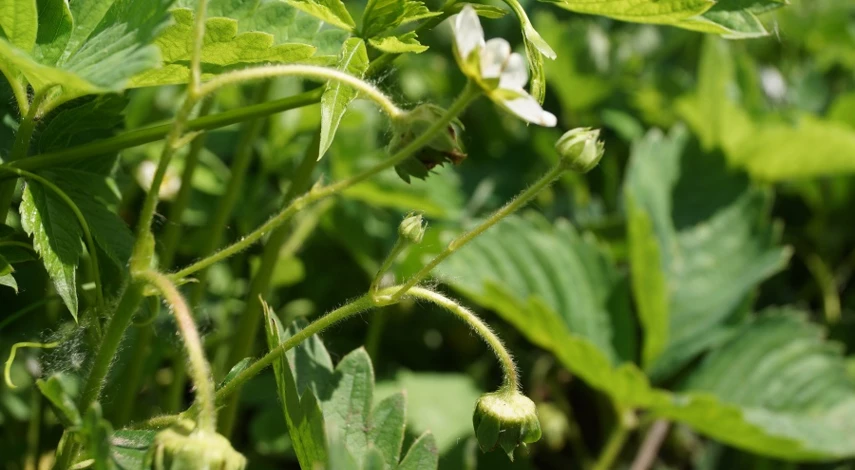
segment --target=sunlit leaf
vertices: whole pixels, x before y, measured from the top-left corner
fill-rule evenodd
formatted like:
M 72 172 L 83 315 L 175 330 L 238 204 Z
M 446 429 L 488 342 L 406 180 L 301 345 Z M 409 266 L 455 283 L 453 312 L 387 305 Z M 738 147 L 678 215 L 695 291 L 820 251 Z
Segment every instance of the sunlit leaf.
M 331 82 L 327 85 L 321 100 L 321 130 L 320 149 L 318 159 L 322 158 L 330 146 L 343 116 L 349 105 L 359 93 L 352 88 L 338 82 Z M 358 38 L 351 38 L 346 41 L 340 53 L 338 63 L 338 69 L 357 77 L 362 77 L 367 69 L 369 62 L 364 42 Z

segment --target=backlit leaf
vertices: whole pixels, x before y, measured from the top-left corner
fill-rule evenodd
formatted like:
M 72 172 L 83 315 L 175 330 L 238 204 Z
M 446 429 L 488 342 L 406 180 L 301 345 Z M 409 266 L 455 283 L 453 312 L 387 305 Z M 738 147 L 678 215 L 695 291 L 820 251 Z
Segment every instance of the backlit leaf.
M 349 105 L 359 93 L 352 88 L 337 82 L 331 82 L 327 85 L 321 100 L 321 128 L 320 147 L 318 159 L 322 158 L 331 145 L 337 129 Z M 351 75 L 361 78 L 367 69 L 369 62 L 364 42 L 358 38 L 352 38 L 345 41 L 339 56 L 338 69 Z

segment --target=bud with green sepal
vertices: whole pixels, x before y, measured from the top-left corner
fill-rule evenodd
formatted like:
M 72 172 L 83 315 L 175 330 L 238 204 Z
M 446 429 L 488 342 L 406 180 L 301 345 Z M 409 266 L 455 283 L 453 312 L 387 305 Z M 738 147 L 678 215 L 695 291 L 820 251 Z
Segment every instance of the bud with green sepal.
M 501 447 L 512 461 L 515 447 L 538 441 L 541 437 L 541 429 L 534 402 L 518 391 L 511 389 L 500 389 L 499 391 L 482 395 L 477 402 L 473 418 L 473 423 L 477 439 L 482 450 L 486 452 Z
M 192 429 L 192 423 L 182 423 L 157 433 L 153 445 L 147 458 L 149 466 L 156 470 L 183 470 L 200 469 L 223 470 L 243 470 L 246 466 L 246 460 L 244 456 L 233 449 L 228 439 L 215 432 Z
M 395 169 L 398 175 L 405 181 L 409 183 L 412 176 L 424 180 L 431 170 L 448 162 L 458 164 L 466 158 L 465 150 L 459 140 L 459 136 L 464 127 L 459 120 L 455 119 L 447 127 L 446 132 L 441 132 L 426 146 L 411 157 L 396 165 Z M 389 146 L 389 152 L 394 153 L 403 148 L 425 132 L 445 114 L 445 110 L 438 106 L 430 104 L 423 104 L 404 114 L 395 119 L 393 123 L 393 137 Z
M 597 166 L 604 153 L 604 144 L 599 139 L 600 129 L 582 128 L 577 128 L 565 133 L 556 143 L 556 149 L 565 164 L 571 169 L 581 173 L 585 173 Z
M 419 244 L 422 240 L 427 227 L 424 224 L 423 218 L 421 213 L 411 212 L 407 216 L 399 225 L 398 230 L 399 239 L 410 244 Z

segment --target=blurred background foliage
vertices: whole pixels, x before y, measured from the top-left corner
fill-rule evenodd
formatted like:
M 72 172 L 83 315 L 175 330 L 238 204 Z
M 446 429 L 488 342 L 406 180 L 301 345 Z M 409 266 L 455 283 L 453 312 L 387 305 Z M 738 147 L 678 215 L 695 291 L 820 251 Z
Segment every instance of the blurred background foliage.
M 396 236 L 397 224 L 408 210 L 423 211 L 430 225 L 426 238 L 396 270 L 398 279 L 417 269 L 425 257 L 440 250 L 452 234 L 500 206 L 541 174 L 558 158 L 552 146 L 563 130 L 581 126 L 602 127 L 607 152 L 598 168 L 586 175 L 567 174 L 524 214 L 501 226 L 441 268 L 442 288 L 460 295 L 493 325 L 519 360 L 527 394 L 537 401 L 545 439 L 512 464 L 500 453 L 480 454 L 468 420 L 478 394 L 498 386 L 499 372 L 490 353 L 462 324 L 432 306 L 404 303 L 342 324 L 322 336 L 335 362 L 361 344 L 372 357 L 378 380 L 377 400 L 398 390 L 407 390 L 409 440 L 430 428 L 437 437 L 441 469 L 584 468 L 603 446 L 616 417 L 603 390 L 582 373 L 569 371 L 559 341 L 531 325 L 531 306 L 512 309 L 536 298 L 563 317 L 570 330 L 597 345 L 613 365 L 629 360 L 641 365 L 658 387 L 704 390 L 713 355 L 699 368 L 698 354 L 750 333 L 742 330 L 780 313 L 750 314 L 785 304 L 808 314 L 847 357 L 855 343 L 853 312 L 855 169 L 855 3 L 838 0 L 800 0 L 761 17 L 772 34 L 758 39 L 730 41 L 674 28 L 631 24 L 558 10 L 547 4 L 523 2 L 534 25 L 559 56 L 545 63 L 548 88 L 544 107 L 559 116 L 559 130 L 530 127 L 481 99 L 462 116 L 468 158 L 457 167 L 438 167 L 428 180 L 404 183 L 391 171 L 349 190 L 333 201 L 310 208 L 295 221 L 295 238 L 275 270 L 269 302 L 284 321 L 320 314 L 365 291 Z M 265 118 L 252 144 L 254 157 L 224 238 L 231 241 L 252 230 L 280 207 L 298 163 L 314 140 L 321 113 L 316 105 Z M 631 305 L 629 260 L 634 253 L 628 237 L 636 205 L 647 215 L 648 228 L 696 257 L 697 273 L 662 265 L 667 286 L 679 285 L 684 297 L 663 300 L 686 315 L 671 318 L 671 333 L 685 341 L 648 351 L 653 326 Z M 450 28 L 445 24 L 419 38 L 430 50 L 402 57 L 375 81 L 406 108 L 424 102 L 448 105 L 465 82 L 451 55 Z M 161 230 L 176 223 L 183 229 L 177 259 L 193 261 L 227 181 L 243 127 L 234 126 L 209 132 L 194 181 L 190 208 L 181 220 L 168 220 L 168 201 L 162 205 L 156 222 Z M 262 247 L 211 268 L 195 308 L 218 380 L 230 367 L 218 346 L 232 340 L 234 318 L 248 301 L 249 277 L 258 264 Z M 257 469 L 297 468 L 270 371 L 244 389 L 234 443 Z M 117 371 L 138 363 L 147 379 L 128 419 L 186 406 L 190 391 L 175 385 L 172 366 L 181 351 L 169 319 L 161 315 L 154 325 L 154 343 L 144 358 L 132 357 L 133 345 L 126 346 Z M 653 468 L 852 468 L 851 463 L 800 465 L 778 461 L 708 439 L 686 425 L 674 425 Z M 381 159 L 389 134 L 388 123 L 368 102 L 352 105 L 315 176 L 331 182 Z M 20 438 L 32 413 L 50 414 L 31 387 L 35 367 L 67 372 L 82 366 L 71 345 L 40 366 L 35 351 L 24 351 L 12 370 L 18 389 L 0 388 L 1 456 L 21 455 Z M 53 336 L 68 317 L 57 297 L 33 289 L 0 292 L 4 312 L 15 312 L 34 304 L 33 310 L 0 319 L 0 351 L 46 330 Z M 182 90 L 163 87 L 132 90 L 123 120 L 129 130 L 170 118 Z M 136 177 L 141 162 L 158 158 L 159 142 L 123 151 L 118 175 L 122 217 L 132 225 L 143 194 Z M 214 111 L 292 95 L 315 85 L 276 79 L 267 86 L 237 86 L 217 95 Z M 511 16 L 484 22 L 488 37 L 505 37 L 522 50 L 519 24 Z M 720 226 L 713 242 L 678 238 L 707 219 Z M 18 284 L 46 283 L 37 262 L 18 268 Z M 645 431 L 646 426 L 630 438 L 619 464 L 628 467 Z M 677 147 L 675 169 L 649 163 L 669 151 L 657 138 Z M 742 224 L 751 237 L 734 249 L 728 238 Z M 674 239 L 667 239 L 657 209 L 673 219 Z M 728 367 L 745 367 L 751 352 L 743 351 Z M 59 427 L 44 432 L 43 443 L 59 439 Z M 179 179 L 183 162 L 179 154 L 169 177 Z M 570 272 L 556 282 L 552 264 Z M 657 206 L 660 197 L 673 202 L 670 212 Z M 795 321 L 797 330 L 813 332 L 816 327 Z M 590 263 L 606 266 L 592 278 Z M 115 404 L 107 394 L 103 404 L 108 413 Z M 847 360 L 849 374 L 855 374 L 855 362 Z M 729 219 L 729 209 L 746 216 Z M 132 327 L 132 341 L 143 330 Z

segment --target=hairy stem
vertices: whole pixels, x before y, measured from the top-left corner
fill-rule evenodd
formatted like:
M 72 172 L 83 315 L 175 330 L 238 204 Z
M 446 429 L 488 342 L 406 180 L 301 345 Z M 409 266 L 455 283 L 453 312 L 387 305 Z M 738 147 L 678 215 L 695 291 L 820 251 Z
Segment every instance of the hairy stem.
M 630 433 L 635 426 L 635 416 L 632 411 L 618 409 L 618 419 L 610 433 L 606 444 L 591 470 L 610 470 L 614 468 L 614 465 L 622 450 Z
M 200 411 L 198 418 L 198 425 L 202 430 L 214 432 L 216 425 L 216 412 L 214 404 L 214 394 L 215 386 L 212 379 L 209 364 L 205 356 L 203 345 L 191 313 L 186 302 L 172 282 L 164 275 L 155 271 L 149 271 L 139 274 L 139 278 L 147 282 L 159 291 L 170 306 L 186 349 L 190 372 L 196 391 L 196 402 Z
M 457 117 L 479 93 L 473 85 L 469 84 L 461 95 L 442 117 L 436 121 L 423 133 L 391 157 L 368 169 L 356 175 L 328 186 L 314 189 L 292 201 L 285 209 L 258 228 L 232 245 L 171 275 L 172 279 L 181 279 L 244 250 L 258 241 L 273 229 L 281 225 L 301 209 L 315 202 L 338 193 L 356 184 L 366 180 L 385 170 L 393 167 L 412 155 L 433 140 L 436 134 L 445 129 L 451 121 Z
M 164 139 L 171 129 L 171 123 L 129 131 L 116 136 L 87 144 L 46 153 L 3 165 L 7 165 L 29 170 L 36 170 L 66 164 Z M 200 131 L 216 129 L 235 124 L 258 117 L 264 117 L 274 114 L 319 103 L 325 87 L 319 87 L 306 92 L 277 100 L 227 111 L 208 116 L 201 116 L 186 122 L 186 131 Z
M 566 160 L 561 159 L 554 167 L 531 186 L 525 190 L 474 228 L 462 234 L 450 242 L 446 248 L 403 285 L 400 289 L 391 296 L 390 301 L 397 301 L 411 289 L 424 279 L 429 276 L 434 268 L 460 248 L 508 216 L 527 204 L 543 190 L 555 182 L 568 168 Z

